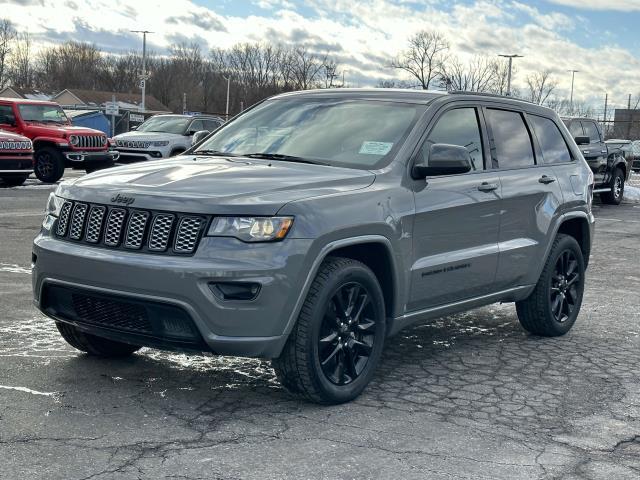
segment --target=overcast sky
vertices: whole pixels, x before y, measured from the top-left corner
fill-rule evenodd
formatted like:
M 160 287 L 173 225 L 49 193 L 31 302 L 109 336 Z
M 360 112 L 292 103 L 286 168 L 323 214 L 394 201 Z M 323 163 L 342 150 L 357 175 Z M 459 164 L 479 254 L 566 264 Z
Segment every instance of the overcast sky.
M 313 48 L 331 53 L 345 72 L 347 83 L 356 86 L 374 86 L 380 79 L 398 78 L 399 73 L 385 67 L 390 58 L 404 48 L 408 35 L 422 29 L 441 31 L 451 40 L 453 52 L 463 55 L 480 54 L 519 53 L 525 57 L 517 60 L 518 70 L 514 83 L 522 85 L 528 72 L 551 69 L 560 84 L 558 94 L 568 96 L 570 85 L 570 68 L 580 70 L 576 77 L 576 98 L 587 100 L 601 109 L 605 92 L 609 92 L 612 103 L 619 105 L 626 103 L 627 94 L 640 95 L 640 0 L 542 0 L 530 2 L 506 0 L 386 0 L 359 1 L 353 0 L 175 0 L 158 1 L 137 0 L 0 0 L 1 11 L 22 31 L 28 30 L 40 45 L 72 39 L 93 42 L 103 49 L 115 52 L 139 49 L 141 41 L 128 30 L 145 29 L 155 31 L 148 39 L 153 49 L 162 53 L 170 43 L 183 40 L 200 42 L 203 48 L 227 47 L 237 42 L 254 41 L 307 44 Z

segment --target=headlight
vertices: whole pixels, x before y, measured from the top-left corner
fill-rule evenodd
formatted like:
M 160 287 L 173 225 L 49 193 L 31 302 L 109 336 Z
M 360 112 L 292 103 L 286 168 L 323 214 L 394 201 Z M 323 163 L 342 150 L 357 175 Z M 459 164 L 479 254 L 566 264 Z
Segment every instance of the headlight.
M 160 147 L 167 146 L 169 143 L 169 141 L 155 141 L 150 143 L 156 147 Z
M 62 206 L 65 201 L 63 198 L 57 196 L 53 193 L 50 193 L 46 206 L 45 213 L 47 215 L 52 215 L 58 217 Z
M 77 146 L 79 142 L 79 137 L 75 135 L 71 135 L 69 138 L 69 143 L 72 145 Z
M 209 236 L 215 236 L 234 237 L 246 242 L 261 242 L 282 240 L 287 234 L 290 229 L 293 222 L 293 217 L 217 217 L 213 221 L 208 233 Z

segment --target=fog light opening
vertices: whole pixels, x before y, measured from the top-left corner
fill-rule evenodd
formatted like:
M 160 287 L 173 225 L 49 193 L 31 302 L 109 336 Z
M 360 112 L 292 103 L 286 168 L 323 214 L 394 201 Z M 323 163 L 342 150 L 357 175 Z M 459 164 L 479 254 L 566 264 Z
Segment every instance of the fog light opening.
M 210 282 L 209 287 L 214 295 L 223 300 L 249 301 L 255 299 L 261 291 L 261 284 L 250 282 Z

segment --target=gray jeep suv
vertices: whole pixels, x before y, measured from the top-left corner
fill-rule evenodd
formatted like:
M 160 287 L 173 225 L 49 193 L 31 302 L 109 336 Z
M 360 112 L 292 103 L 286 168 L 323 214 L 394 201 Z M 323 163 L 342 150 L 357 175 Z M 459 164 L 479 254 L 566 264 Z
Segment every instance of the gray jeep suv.
M 410 325 L 495 302 L 515 302 L 522 327 L 539 336 L 564 335 L 575 322 L 581 305 L 594 221 L 591 209 L 593 175 L 562 121 L 551 110 L 514 99 L 475 94 L 343 89 L 282 94 L 257 104 L 175 159 L 111 169 L 60 185 L 49 200 L 42 228 L 33 246 L 33 287 L 36 305 L 55 322 L 64 339 L 79 350 L 99 356 L 127 356 L 143 346 L 269 358 L 281 383 L 290 391 L 322 404 L 353 400 L 371 380 L 387 337 Z

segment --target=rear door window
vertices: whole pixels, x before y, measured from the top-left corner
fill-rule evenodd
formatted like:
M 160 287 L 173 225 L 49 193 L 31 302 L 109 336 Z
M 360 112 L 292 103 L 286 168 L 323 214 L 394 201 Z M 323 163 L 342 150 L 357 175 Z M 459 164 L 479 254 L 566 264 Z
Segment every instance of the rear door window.
M 546 164 L 561 163 L 572 161 L 572 157 L 565 141 L 556 124 L 550 119 L 534 115 L 527 116 L 531 122 L 532 126 L 541 148 L 544 161 Z
M 535 165 L 535 160 L 531 138 L 523 117 L 521 113 L 512 111 L 493 109 L 486 110 L 493 138 L 491 144 L 492 159 L 502 169 L 507 169 L 529 167 Z
M 484 170 L 484 160 L 480 129 L 477 112 L 475 108 L 457 108 L 446 112 L 440 117 L 430 133 L 420 153 L 423 158 L 424 164 L 428 165 L 428 157 L 431 146 L 435 144 L 446 144 L 466 147 L 471 157 L 473 170 Z

